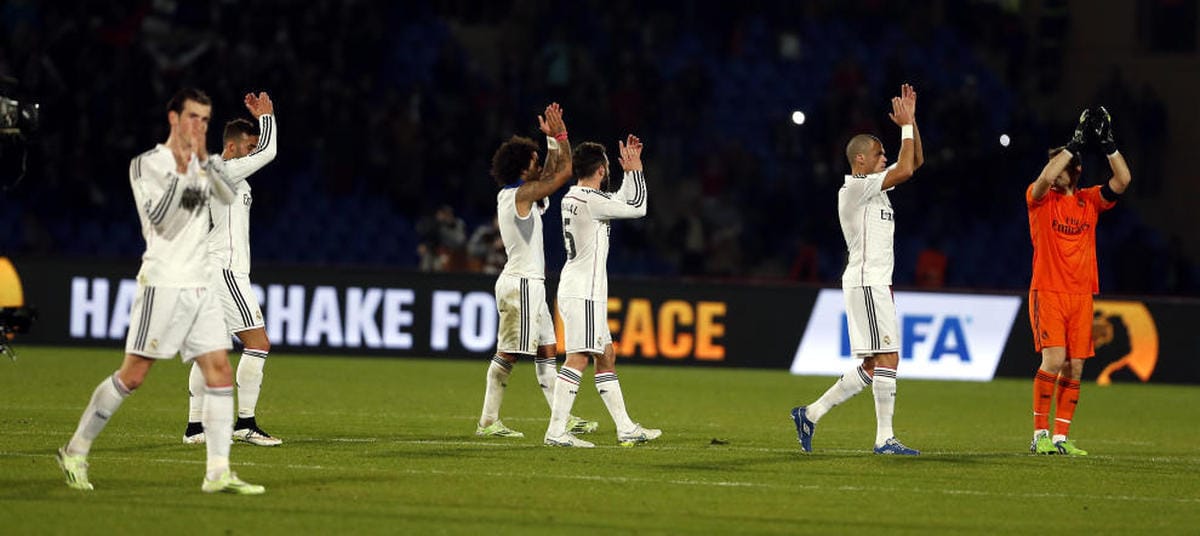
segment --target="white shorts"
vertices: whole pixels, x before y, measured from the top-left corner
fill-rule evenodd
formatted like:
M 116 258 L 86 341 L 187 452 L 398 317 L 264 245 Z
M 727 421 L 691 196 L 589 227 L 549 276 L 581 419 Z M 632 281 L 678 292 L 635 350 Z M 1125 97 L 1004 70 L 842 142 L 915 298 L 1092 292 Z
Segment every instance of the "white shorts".
M 860 358 L 875 354 L 898 352 L 900 346 L 899 333 L 897 328 L 896 311 L 890 286 L 846 287 L 843 292 L 845 301 L 851 353 Z
M 496 304 L 499 315 L 497 352 L 531 355 L 536 355 L 540 346 L 557 344 L 553 321 L 546 301 L 544 280 L 501 275 L 495 285 Z
M 224 314 L 223 318 L 229 333 L 236 333 L 265 326 L 257 296 L 252 290 L 248 274 L 234 272 L 229 269 L 213 269 L 213 281 L 212 285 Z
M 578 298 L 561 297 L 558 301 L 558 308 L 563 321 L 565 348 L 566 353 L 580 353 L 603 354 L 607 345 L 612 342 L 607 320 L 607 302 Z
M 226 331 L 220 309 L 212 291 L 208 287 L 192 288 L 175 288 L 144 286 L 139 285 L 130 313 L 130 324 L 126 342 L 126 353 L 157 359 L 171 359 L 178 353 L 186 363 L 200 355 L 219 350 L 228 350 L 232 348 L 230 337 Z

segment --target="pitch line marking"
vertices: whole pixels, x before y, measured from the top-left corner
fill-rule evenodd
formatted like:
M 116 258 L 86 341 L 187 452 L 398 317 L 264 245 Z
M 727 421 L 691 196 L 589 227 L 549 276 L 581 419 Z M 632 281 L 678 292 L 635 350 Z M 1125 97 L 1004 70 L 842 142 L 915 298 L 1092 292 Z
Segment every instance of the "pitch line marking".
M 878 494 L 883 493 L 916 493 L 950 495 L 966 495 L 988 497 L 1105 500 L 1109 501 L 1200 504 L 1200 497 L 1153 497 L 1122 495 L 1080 495 L 1076 493 L 1008 493 L 977 490 L 902 488 L 866 486 L 844 486 L 835 488 L 839 491 Z M 563 480 L 579 480 L 622 484 L 637 483 L 659 484 L 663 483 L 687 486 L 763 488 L 787 490 L 820 490 L 828 487 L 813 485 L 790 485 L 729 481 L 711 481 L 680 479 L 670 480 L 590 475 L 541 475 L 536 478 L 551 478 Z M 259 462 L 238 462 L 239 466 L 300 470 L 363 470 L 379 473 L 399 473 L 417 475 L 474 476 L 485 476 L 510 479 L 531 478 L 528 473 L 506 472 L 450 471 L 435 469 L 397 469 L 393 470 L 369 467 L 263 463 Z M 170 458 L 152 458 L 117 456 L 99 456 L 98 459 L 126 462 L 146 462 L 170 464 L 203 465 L 205 461 Z M 5 452 L 0 451 L 0 457 L 52 458 L 53 454 L 36 454 Z

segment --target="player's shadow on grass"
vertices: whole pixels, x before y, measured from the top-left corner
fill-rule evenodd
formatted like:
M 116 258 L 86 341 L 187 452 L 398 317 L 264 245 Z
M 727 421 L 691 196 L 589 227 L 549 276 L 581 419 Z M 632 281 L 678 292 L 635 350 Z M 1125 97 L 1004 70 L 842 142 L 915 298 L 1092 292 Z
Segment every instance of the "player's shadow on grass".
M 961 465 L 980 465 L 993 464 L 1005 466 L 1020 458 L 1039 458 L 1022 450 L 1011 451 L 979 452 L 962 452 L 925 450 L 918 456 L 876 455 L 867 451 L 864 456 L 886 462 L 899 463 L 926 464 Z
M 109 444 L 100 446 L 92 451 L 93 455 L 100 455 L 129 454 L 144 457 L 152 455 L 168 455 L 181 454 L 196 451 L 200 456 L 199 461 L 203 462 L 204 458 L 205 444 L 193 445 L 184 444 L 177 439 L 170 439 L 164 438 L 161 442 L 157 441 L 141 442 L 134 444 L 127 443 L 118 445 Z
M 776 465 L 794 460 L 794 456 L 778 454 L 750 455 L 740 456 L 730 452 L 726 457 L 719 459 L 708 459 L 648 464 L 652 467 L 668 471 L 722 472 L 726 472 L 758 466 L 769 465 Z

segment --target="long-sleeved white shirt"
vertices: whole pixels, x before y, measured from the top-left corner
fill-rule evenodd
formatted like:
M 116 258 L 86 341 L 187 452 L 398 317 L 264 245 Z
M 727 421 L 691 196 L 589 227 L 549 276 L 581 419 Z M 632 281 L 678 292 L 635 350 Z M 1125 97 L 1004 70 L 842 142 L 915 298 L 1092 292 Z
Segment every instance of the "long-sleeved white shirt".
M 206 264 L 210 198 L 216 196 L 219 202 L 229 203 L 233 192 L 211 177 L 211 161 L 202 166 L 194 156 L 189 163 L 185 174 L 179 174 L 173 154 L 165 145 L 160 145 L 132 159 L 130 166 L 130 181 L 146 245 L 138 275 L 139 284 L 149 286 L 172 287 L 207 287 Z
M 567 260 L 562 270 L 558 291 L 558 297 L 580 298 L 596 300 L 607 300 L 608 294 L 607 261 L 610 242 L 610 220 L 641 218 L 647 213 L 647 191 L 643 171 L 627 171 L 620 189 L 612 194 L 576 185 L 571 187 L 561 201 L 561 211 Z
M 249 217 L 252 202 L 251 187 L 247 178 L 273 160 L 277 153 L 276 121 L 273 114 L 263 114 L 258 118 L 260 130 L 259 143 L 253 152 L 243 157 L 226 161 L 219 156 L 210 156 L 209 167 L 234 193 L 234 200 L 228 205 L 217 203 L 211 205 L 212 228 L 208 236 L 208 248 L 209 260 L 215 268 L 226 269 L 239 273 L 250 273 Z

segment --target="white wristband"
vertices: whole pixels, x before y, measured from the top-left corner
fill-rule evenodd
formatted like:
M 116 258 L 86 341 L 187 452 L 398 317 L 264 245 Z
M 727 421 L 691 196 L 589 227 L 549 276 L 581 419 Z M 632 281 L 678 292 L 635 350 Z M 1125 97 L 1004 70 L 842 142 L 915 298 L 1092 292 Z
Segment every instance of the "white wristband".
M 1108 158 L 1113 158 L 1119 155 L 1119 150 L 1114 150 L 1114 152 L 1110 154 L 1107 155 Z
M 546 136 L 548 150 L 555 151 L 559 150 L 559 143 L 554 137 L 550 136 Z
M 901 136 L 902 140 L 907 139 L 914 139 L 914 128 L 912 124 L 901 125 Z

